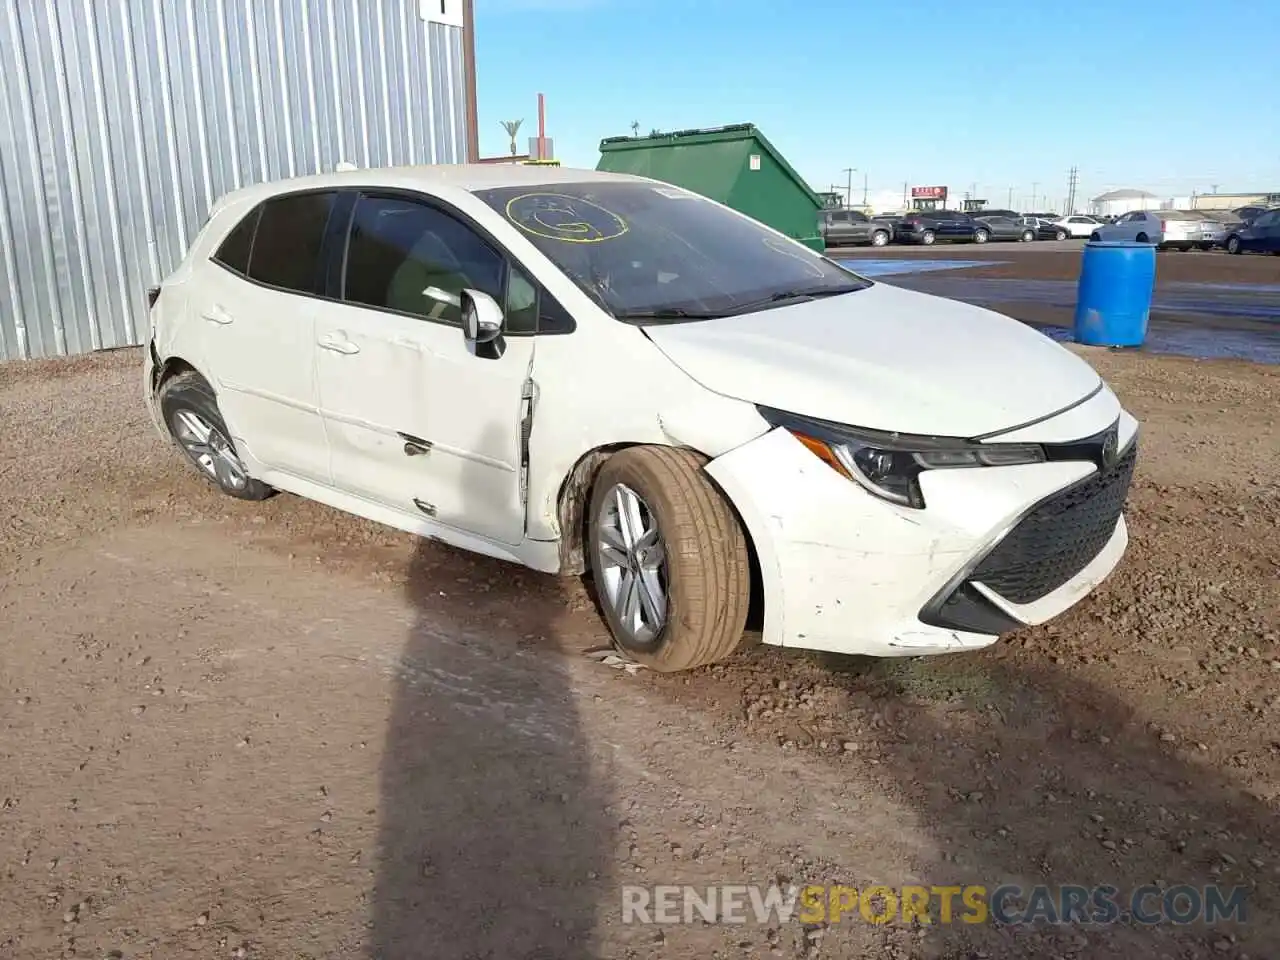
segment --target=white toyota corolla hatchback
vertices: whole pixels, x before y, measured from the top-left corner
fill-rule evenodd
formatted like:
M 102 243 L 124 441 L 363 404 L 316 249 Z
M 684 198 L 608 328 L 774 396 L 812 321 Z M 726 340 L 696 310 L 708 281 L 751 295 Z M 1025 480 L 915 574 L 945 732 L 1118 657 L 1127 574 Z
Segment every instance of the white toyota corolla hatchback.
M 410 532 L 551 573 L 591 573 L 615 644 L 633 658 L 663 671 L 689 668 L 725 657 L 740 643 L 750 607 L 759 610 L 764 643 L 877 656 L 935 654 L 983 647 L 1010 630 L 1056 617 L 1112 572 L 1128 543 L 1122 509 L 1135 467 L 1137 424 L 1089 364 L 1020 322 L 977 307 L 872 282 L 724 205 L 650 179 L 547 167 L 475 165 L 362 170 L 255 186 L 222 198 L 179 268 L 153 292 L 144 389 L 157 426 L 225 493 L 251 501 L 284 490 Z

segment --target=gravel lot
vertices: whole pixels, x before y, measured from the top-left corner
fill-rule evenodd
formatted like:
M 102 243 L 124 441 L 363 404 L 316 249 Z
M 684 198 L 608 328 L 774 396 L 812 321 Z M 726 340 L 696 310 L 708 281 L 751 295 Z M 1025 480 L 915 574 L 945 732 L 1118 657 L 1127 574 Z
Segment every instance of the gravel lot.
M 748 648 L 728 664 L 684 676 L 628 675 L 581 656 L 605 641 L 582 585 L 468 557 L 286 495 L 255 505 L 219 497 L 154 435 L 140 400 L 136 350 L 67 361 L 0 366 L 0 957 L 522 958 L 629 957 L 1268 957 L 1280 941 L 1280 535 L 1280 368 L 1088 351 L 1143 424 L 1142 454 L 1130 511 L 1133 545 L 1119 573 L 1060 622 L 1021 632 L 983 654 L 894 663 Z M 1218 884 L 1249 887 L 1247 923 L 1221 926 L 892 926 L 622 925 L 620 884 L 775 881 L 855 884 Z

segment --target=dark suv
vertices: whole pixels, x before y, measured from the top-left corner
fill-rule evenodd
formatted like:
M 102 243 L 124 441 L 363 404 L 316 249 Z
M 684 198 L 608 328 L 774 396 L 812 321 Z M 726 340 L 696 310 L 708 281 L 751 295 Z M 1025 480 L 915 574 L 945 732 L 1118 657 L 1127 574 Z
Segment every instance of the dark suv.
M 819 214 L 819 230 L 827 246 L 866 244 L 874 246 L 885 246 L 893 237 L 893 228 L 891 224 L 869 218 L 860 211 L 842 209 L 823 210 Z
M 989 233 L 967 213 L 951 210 L 937 209 L 911 213 L 896 223 L 894 239 L 903 242 L 930 245 L 938 241 L 978 241 L 980 233 L 982 240 L 989 239 Z

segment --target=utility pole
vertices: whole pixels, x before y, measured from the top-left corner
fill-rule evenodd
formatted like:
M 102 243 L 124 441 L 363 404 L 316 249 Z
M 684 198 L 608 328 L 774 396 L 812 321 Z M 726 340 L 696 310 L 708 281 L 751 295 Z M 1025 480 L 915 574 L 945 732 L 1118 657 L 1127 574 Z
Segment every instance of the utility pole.
M 846 201 L 846 206 L 851 207 L 852 205 L 852 173 L 857 172 L 855 168 L 846 168 L 841 172 L 846 172 L 847 178 Z
M 908 183 L 904 181 L 903 190 L 903 197 L 902 208 L 904 211 L 908 209 Z
M 868 176 L 864 170 L 864 172 L 863 204 L 864 208 L 868 206 Z
M 1219 186 L 1218 184 L 1212 184 L 1212 190 L 1214 195 L 1217 195 Z
M 1071 215 L 1074 211 L 1075 200 L 1078 183 L 1078 167 L 1073 166 L 1070 171 L 1069 177 L 1068 194 L 1066 202 L 1066 209 L 1063 211 L 1064 215 Z
M 1038 203 L 1038 182 L 1033 182 L 1032 187 L 1032 203 L 1031 205 L 1034 210 L 1038 211 L 1037 201 Z
M 1013 185 L 1008 188 L 1008 197 L 1007 208 L 1012 210 L 1014 189 Z

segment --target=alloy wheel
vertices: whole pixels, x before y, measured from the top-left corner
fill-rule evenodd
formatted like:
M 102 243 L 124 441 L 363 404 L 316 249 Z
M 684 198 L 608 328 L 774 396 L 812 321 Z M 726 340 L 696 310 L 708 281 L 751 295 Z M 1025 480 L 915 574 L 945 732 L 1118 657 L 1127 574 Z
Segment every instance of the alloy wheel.
M 659 529 L 656 516 L 637 492 L 624 484 L 616 484 L 604 499 L 597 525 L 598 587 L 602 601 L 608 605 L 628 640 L 638 645 L 645 645 L 653 641 L 665 626 L 669 607 L 669 589 L 665 542 Z
M 217 427 L 193 410 L 183 408 L 172 415 L 175 436 L 186 454 L 203 472 L 226 490 L 239 490 L 244 488 L 248 480 L 248 473 L 230 442 Z

